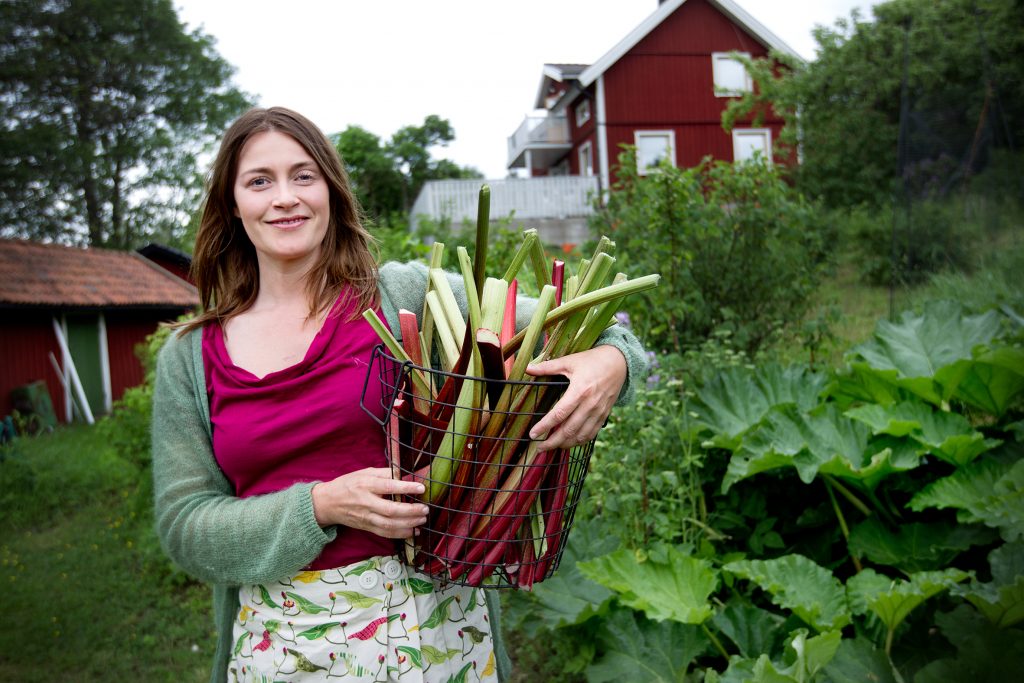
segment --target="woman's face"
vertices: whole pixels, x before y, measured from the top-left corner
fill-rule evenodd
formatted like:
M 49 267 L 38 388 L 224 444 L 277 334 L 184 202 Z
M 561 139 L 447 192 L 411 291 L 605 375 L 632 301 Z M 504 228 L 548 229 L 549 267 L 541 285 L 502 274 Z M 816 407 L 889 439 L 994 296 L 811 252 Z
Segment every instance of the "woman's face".
M 234 185 L 235 215 L 241 219 L 247 235 L 254 246 L 261 266 L 288 265 L 304 262 L 312 264 L 318 256 L 330 220 L 330 206 L 328 186 L 318 166 L 305 149 L 292 136 L 276 131 L 267 131 L 251 136 L 240 152 Z

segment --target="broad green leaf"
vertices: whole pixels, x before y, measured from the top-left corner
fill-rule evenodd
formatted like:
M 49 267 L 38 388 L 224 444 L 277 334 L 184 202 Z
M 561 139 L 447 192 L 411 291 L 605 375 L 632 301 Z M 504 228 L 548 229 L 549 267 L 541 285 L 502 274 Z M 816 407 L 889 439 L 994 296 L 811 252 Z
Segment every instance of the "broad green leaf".
M 271 597 L 269 592 L 264 585 L 259 585 L 260 594 L 263 602 L 276 610 L 280 610 L 281 608 L 274 601 Z
M 692 404 L 699 420 L 713 432 L 712 442 L 717 446 L 734 450 L 738 445 L 742 435 L 761 422 L 770 410 L 779 405 L 792 404 L 805 411 L 815 407 L 827 379 L 825 375 L 814 373 L 801 366 L 783 367 L 777 364 L 766 364 L 753 371 L 742 368 L 727 368 L 715 376 L 698 391 L 698 400 Z
M 945 638 L 958 650 L 954 657 L 930 662 L 920 669 L 914 677 L 914 683 L 997 682 L 1018 680 L 1024 667 L 1024 631 L 1014 628 L 997 628 L 967 605 L 962 605 L 949 613 L 936 615 L 936 622 Z
M 863 570 L 848 580 L 847 589 L 850 595 L 850 604 L 856 614 L 869 610 L 878 616 L 890 631 L 894 630 L 906 617 L 911 611 L 928 599 L 968 578 L 969 573 L 956 569 L 948 569 L 941 571 L 920 572 L 910 575 L 910 580 L 892 579 L 879 574 L 870 568 Z
M 991 311 L 977 316 L 965 316 L 960 304 L 950 301 L 938 301 L 927 304 L 923 313 L 905 312 L 896 323 L 883 319 L 878 322 L 872 340 L 851 350 L 848 355 L 853 373 L 872 375 L 876 378 L 908 391 L 935 405 L 940 405 L 950 397 L 936 378 L 937 372 L 960 361 L 970 360 L 976 348 L 990 343 L 1000 331 L 1000 319 L 998 314 Z M 953 381 L 956 377 L 950 376 L 947 381 Z
M 474 667 L 474 662 L 466 664 L 454 675 L 445 683 L 466 683 L 469 672 Z
M 926 487 L 911 499 L 909 507 L 916 512 L 930 507 L 945 508 L 950 507 L 958 509 L 958 519 L 964 523 L 980 522 L 999 530 L 1005 540 L 1011 541 L 1024 536 L 1024 459 L 1013 462 L 986 458 L 960 469 L 952 475 L 936 481 Z
M 792 554 L 769 560 L 743 560 L 726 564 L 723 569 L 735 575 L 753 582 L 771 595 L 773 603 L 792 612 L 820 632 L 838 629 L 850 623 L 850 615 L 845 592 L 840 582 L 826 569 L 800 555 Z
M 461 654 L 461 649 L 448 649 L 443 651 L 436 647 L 426 644 L 421 644 L 421 650 L 422 654 L 430 664 L 441 664 L 447 661 L 453 657 Z
M 730 602 L 724 609 L 713 616 L 713 621 L 718 630 L 729 638 L 738 648 L 744 657 L 754 657 L 762 653 L 771 653 L 784 619 L 780 616 L 752 605 L 738 602 Z
M 942 385 L 947 398 L 955 398 L 1000 418 L 1024 391 L 1024 349 L 1009 347 L 1001 347 L 977 353 L 970 361 L 961 361 L 936 372 L 936 380 Z
M 833 659 L 843 636 L 839 630 L 825 632 L 809 638 L 805 629 L 798 629 L 788 646 L 796 653 L 796 659 L 793 664 L 792 671 L 798 681 L 810 681 Z
M 877 649 L 869 640 L 859 637 L 855 639 L 842 639 L 833 659 L 826 665 L 824 670 L 832 683 L 898 683 L 894 676 L 892 666 L 883 650 Z
M 972 525 L 958 525 L 943 522 L 901 524 L 894 532 L 876 517 L 870 517 L 851 530 L 849 545 L 850 552 L 861 557 L 865 557 L 874 563 L 895 567 L 906 573 L 940 568 L 948 565 L 950 561 L 962 552 L 975 545 L 982 545 L 994 542 L 995 532 L 982 526 Z
M 414 595 L 428 595 L 434 592 L 435 588 L 432 582 L 410 576 L 403 580 Z
M 327 608 L 316 604 L 304 597 L 294 592 L 286 592 L 286 595 L 294 601 L 302 611 L 311 614 L 316 614 L 330 610 Z
M 764 423 L 744 438 L 740 447 L 731 458 L 722 486 L 723 493 L 736 482 L 760 472 L 783 467 L 795 467 L 802 482 L 809 483 L 820 473 L 863 482 L 869 489 L 893 472 L 912 469 L 918 465 L 917 457 L 894 459 L 892 447 L 873 447 L 869 426 L 842 415 L 836 404 L 826 404 L 818 412 L 811 414 L 801 412 L 793 406 L 785 406 L 770 413 Z
M 966 465 L 981 454 L 1000 444 L 999 440 L 988 440 L 979 432 L 973 430 L 967 419 L 960 414 L 936 410 L 922 401 L 907 401 L 891 406 L 884 406 L 877 404 L 868 404 L 849 410 L 845 414 L 851 418 L 867 424 L 875 435 L 885 434 L 896 437 L 907 437 L 920 445 L 918 453 L 922 455 L 929 453 L 956 466 Z
M 1011 626 L 1024 620 L 1024 541 L 1015 541 L 995 549 L 989 555 L 992 578 L 992 582 L 984 583 L 974 581 L 968 586 L 958 585 L 953 590 L 954 594 L 964 597 L 969 601 L 996 626 L 1003 628 Z
M 671 621 L 651 621 L 629 610 L 617 609 L 612 611 L 602 625 L 600 656 L 585 670 L 589 683 L 614 683 L 681 682 L 686 681 L 686 673 L 691 662 L 707 650 L 710 642 L 699 627 Z
M 296 634 L 296 638 L 303 637 L 309 640 L 315 640 L 324 637 L 333 627 L 340 626 L 340 622 L 327 622 L 305 630 Z
M 454 598 L 450 596 L 441 601 L 426 620 L 421 625 L 421 630 L 431 629 L 441 625 L 449 618 L 449 613 L 450 605 Z
M 557 572 L 551 577 L 534 587 L 533 593 L 544 607 L 539 613 L 540 621 L 551 629 L 582 623 L 606 609 L 614 594 L 611 590 L 586 578 L 580 571 L 577 565 L 579 561 L 614 551 L 620 543 L 613 534 L 605 533 L 603 525 L 598 520 L 578 520 L 574 525 Z
M 577 565 L 585 576 L 618 593 L 618 599 L 625 605 L 644 612 L 648 617 L 658 620 L 670 619 L 682 623 L 700 625 L 715 612 L 707 600 L 717 587 L 718 581 L 717 573 L 707 561 L 690 556 L 674 548 L 668 548 L 666 562 L 656 561 L 652 558 L 638 563 L 635 552 L 625 549 Z
M 371 607 L 375 604 L 382 602 L 381 598 L 378 598 L 353 591 L 335 591 L 336 596 L 342 597 L 353 607 L 360 609 Z

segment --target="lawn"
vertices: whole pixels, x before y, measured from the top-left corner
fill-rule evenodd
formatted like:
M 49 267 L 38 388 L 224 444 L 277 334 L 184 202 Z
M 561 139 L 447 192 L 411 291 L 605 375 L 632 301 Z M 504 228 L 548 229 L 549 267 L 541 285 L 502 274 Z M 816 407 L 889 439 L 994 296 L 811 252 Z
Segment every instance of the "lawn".
M 136 680 L 157 681 L 206 681 L 213 648 L 208 588 L 182 580 L 161 560 L 152 529 L 146 490 L 136 483 L 141 477 L 137 467 L 116 457 L 96 428 L 74 427 L 32 439 L 20 439 L 13 450 L 5 450 L 0 471 L 0 582 L 5 587 L 6 613 L 15 619 L 7 623 L 0 649 L 0 679 L 28 682 Z

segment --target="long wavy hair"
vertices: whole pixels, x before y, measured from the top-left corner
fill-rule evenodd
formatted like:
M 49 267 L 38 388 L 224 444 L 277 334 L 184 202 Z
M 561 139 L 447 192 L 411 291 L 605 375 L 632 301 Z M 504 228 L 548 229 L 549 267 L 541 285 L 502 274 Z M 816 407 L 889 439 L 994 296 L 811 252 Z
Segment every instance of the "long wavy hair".
M 305 278 L 310 318 L 329 310 L 347 284 L 350 288 L 346 296 L 358 300 L 352 317 L 378 304 L 376 244 L 362 224 L 360 207 L 352 191 L 339 154 L 320 129 L 301 114 L 282 107 L 250 109 L 234 122 L 225 134 L 209 177 L 190 272 L 197 287 L 203 312 L 179 326 L 188 332 L 216 320 L 222 324 L 249 309 L 255 302 L 260 286 L 256 251 L 235 211 L 234 187 L 240 154 L 246 143 L 256 134 L 273 131 L 288 135 L 304 148 L 316 163 L 328 186 L 330 217 L 318 259 Z

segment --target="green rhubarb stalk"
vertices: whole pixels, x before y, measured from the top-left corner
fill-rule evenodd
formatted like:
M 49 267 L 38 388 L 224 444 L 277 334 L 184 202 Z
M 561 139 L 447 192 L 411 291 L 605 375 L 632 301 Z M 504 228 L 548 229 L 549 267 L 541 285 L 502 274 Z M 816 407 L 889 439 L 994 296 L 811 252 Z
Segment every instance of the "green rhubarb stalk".
M 444 271 L 440 269 L 431 269 L 429 272 L 434 291 L 436 292 L 442 305 L 449 328 L 458 346 L 466 338 L 466 324 L 463 318 L 453 291 Z M 440 326 L 440 321 L 436 319 L 435 324 Z
M 431 282 L 428 274 L 425 291 L 425 295 L 423 309 L 423 319 L 421 327 L 421 331 L 423 343 L 423 356 L 425 364 L 429 364 L 431 356 L 434 324 L 433 319 L 433 315 L 427 305 L 426 296 L 431 290 Z M 429 266 L 430 269 L 437 268 L 441 268 L 443 263 L 444 243 L 440 242 L 435 242 L 431 248 Z
M 523 232 L 523 241 L 515 253 L 507 271 L 503 278 L 506 282 L 510 282 L 518 277 L 519 272 L 526 259 L 532 252 L 533 246 L 533 242 L 538 239 L 536 229 L 528 229 Z
M 579 312 L 605 303 L 651 289 L 657 286 L 660 280 L 660 275 L 652 274 L 617 284 L 609 285 L 600 289 L 579 296 L 548 313 L 543 324 L 543 328 L 547 328 Z M 503 354 L 507 357 L 521 347 L 526 339 L 526 330 L 522 330 L 503 347 Z
M 530 258 L 535 275 L 538 289 L 543 289 L 543 287 L 550 284 L 549 274 L 547 262 L 547 258 L 544 252 L 543 246 L 539 238 L 531 243 Z
M 463 458 L 467 439 L 474 427 L 473 423 L 479 412 L 475 410 L 478 392 L 477 387 L 479 382 L 467 381 L 462 384 L 456 403 L 455 410 L 436 453 L 431 461 L 429 478 L 426 495 L 427 503 L 437 504 L 448 488 L 456 463 Z M 474 374 L 477 368 L 473 368 Z
M 579 284 L 579 279 L 577 275 L 572 275 L 566 279 L 565 285 L 563 289 L 563 304 L 571 300 L 575 297 Z
M 580 329 L 584 324 L 591 310 L 591 308 L 580 310 L 559 324 L 549 338 L 543 355 L 544 359 L 559 357 L 567 354 Z M 602 253 L 595 260 L 582 280 L 576 293 L 577 297 L 599 288 L 604 285 L 615 259 L 609 255 Z
M 477 224 L 476 229 L 476 246 L 474 259 L 475 269 L 474 273 L 476 294 L 479 299 L 482 295 L 485 278 L 489 224 L 490 200 L 490 187 L 484 183 L 479 191 Z
M 476 330 L 483 326 L 481 310 L 481 301 L 483 293 L 483 288 L 481 288 L 480 296 L 478 296 L 474 280 L 475 275 L 469 258 L 468 251 L 462 246 L 458 246 L 457 252 L 467 297 L 470 326 L 470 329 Z
M 509 289 L 507 281 L 503 279 L 486 278 L 483 296 L 480 303 L 481 313 L 480 327 L 494 331 L 500 336 L 503 330 L 505 305 Z
M 571 350 L 574 353 L 592 348 L 600 334 L 612 324 L 614 315 L 619 310 L 624 298 L 609 301 L 599 307 L 592 308 L 582 329 L 573 342 Z M 624 273 L 618 273 L 613 281 L 613 284 L 620 284 L 628 279 Z
M 589 260 L 584 259 L 580 265 L 580 278 L 583 279 L 586 275 L 590 265 L 594 263 L 601 255 L 609 252 L 615 248 L 615 243 L 606 236 L 602 236 L 599 241 L 597 246 L 593 254 Z
M 432 290 L 427 293 L 427 308 L 435 319 L 435 331 L 441 344 L 440 354 L 446 370 L 451 371 L 457 361 L 459 354 L 459 349 L 447 320 L 443 305 L 436 291 Z
M 372 309 L 367 309 L 363 314 L 364 319 L 368 322 L 378 336 L 388 349 L 394 358 L 404 363 L 413 364 L 411 360 L 400 343 L 380 320 Z M 420 371 L 413 367 L 410 376 L 418 392 L 425 396 L 431 395 L 430 387 Z

